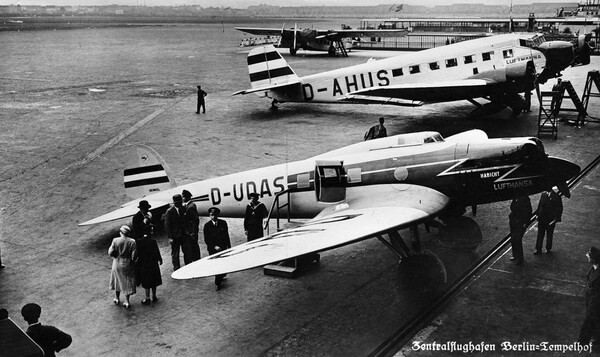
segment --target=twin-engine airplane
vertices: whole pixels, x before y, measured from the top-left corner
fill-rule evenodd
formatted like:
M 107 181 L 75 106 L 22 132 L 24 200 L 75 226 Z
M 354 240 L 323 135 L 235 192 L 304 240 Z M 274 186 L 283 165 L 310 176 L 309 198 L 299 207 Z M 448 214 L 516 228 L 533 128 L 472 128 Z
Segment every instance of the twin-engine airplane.
M 538 138 L 489 139 L 483 131 L 473 130 L 444 138 L 437 132 L 422 132 L 399 135 L 358 143 L 304 160 L 223 176 L 151 193 L 160 190 L 159 185 L 169 185 L 169 179 L 164 167 L 153 158 L 153 153 L 142 147 L 137 148 L 137 156 L 148 165 L 125 170 L 125 185 L 130 188 L 142 188 L 148 193 L 144 198 L 157 210 L 169 206 L 173 195 L 185 189 L 192 193 L 200 215 L 207 216 L 208 207 L 219 206 L 222 216 L 244 218 L 249 193 L 258 193 L 267 207 L 287 205 L 281 216 L 312 219 L 297 228 L 284 230 L 212 255 L 178 269 L 171 277 L 178 279 L 202 277 L 239 271 L 341 246 L 387 233 L 392 240 L 399 230 L 432 220 L 441 215 L 462 214 L 466 206 L 513 199 L 518 193 L 535 194 L 556 185 L 563 188 L 566 182 L 580 171 L 579 166 L 565 160 L 548 156 Z M 117 210 L 81 224 L 87 225 L 133 216 L 138 210 L 139 198 Z M 396 241 L 400 246 L 398 254 L 408 256 L 407 245 Z
M 278 47 L 283 48 L 289 48 L 290 55 L 295 55 L 298 49 L 317 51 L 327 51 L 330 56 L 334 56 L 339 50 L 342 55 L 347 57 L 347 47 L 344 43 L 344 39 L 367 37 L 399 37 L 404 36 L 409 32 L 405 29 L 375 29 L 355 30 L 351 29 L 329 30 L 298 29 L 296 25 L 293 29 L 262 28 L 234 27 L 238 30 L 250 34 L 265 36 L 280 36 L 281 39 Z
M 510 107 L 515 115 L 520 114 L 526 103 L 519 93 L 533 90 L 535 80 L 542 84 L 550 78 L 561 76 L 560 72 L 573 63 L 574 55 L 573 44 L 563 41 L 545 41 L 543 36 L 530 33 L 513 33 L 486 37 L 402 55 L 302 77 L 297 75 L 273 46 L 267 46 L 253 49 L 247 57 L 251 89 L 239 91 L 232 95 L 253 93 L 270 98 L 277 102 L 340 103 L 372 103 L 408 106 L 419 106 L 425 103 L 467 100 L 480 107 L 474 98 L 484 98 L 489 100 L 494 108 Z

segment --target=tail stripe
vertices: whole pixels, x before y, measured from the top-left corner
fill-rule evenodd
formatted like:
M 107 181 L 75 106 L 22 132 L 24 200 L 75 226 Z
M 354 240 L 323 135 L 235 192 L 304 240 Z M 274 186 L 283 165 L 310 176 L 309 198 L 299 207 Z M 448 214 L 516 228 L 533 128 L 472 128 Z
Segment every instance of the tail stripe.
M 277 51 L 273 51 L 271 52 L 261 53 L 254 55 L 252 55 L 248 56 L 247 60 L 249 66 L 255 64 L 274 60 L 281 59 L 282 57 Z
M 168 183 L 169 181 L 168 177 L 164 176 L 165 177 L 160 177 L 144 179 L 132 181 L 126 181 L 125 184 L 125 188 L 137 187 L 142 186 L 155 184 L 162 183 Z
M 288 67 L 279 68 L 270 70 L 268 70 L 254 73 L 250 73 L 250 82 L 254 82 L 267 79 L 273 79 L 279 77 L 290 75 L 292 75 L 295 73 Z
M 148 166 L 138 167 L 126 169 L 124 171 L 124 175 L 125 177 L 138 174 L 152 172 L 163 171 L 164 174 L 164 169 L 162 165 L 158 164 L 156 165 L 152 165 Z

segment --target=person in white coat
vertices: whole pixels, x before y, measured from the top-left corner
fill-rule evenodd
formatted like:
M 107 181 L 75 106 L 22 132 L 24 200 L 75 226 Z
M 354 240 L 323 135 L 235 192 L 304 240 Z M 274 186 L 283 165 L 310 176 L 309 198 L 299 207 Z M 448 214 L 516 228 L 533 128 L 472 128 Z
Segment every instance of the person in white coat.
M 131 229 L 125 225 L 119 228 L 120 233 L 119 237 L 113 239 L 111 245 L 108 250 L 108 254 L 113 258 L 112 268 L 111 270 L 109 288 L 115 291 L 114 305 L 120 305 L 120 293 L 123 292 L 125 296 L 125 301 L 122 305 L 126 308 L 130 308 L 129 297 L 136 293 L 135 268 L 135 262 L 137 258 L 136 241 L 130 237 Z

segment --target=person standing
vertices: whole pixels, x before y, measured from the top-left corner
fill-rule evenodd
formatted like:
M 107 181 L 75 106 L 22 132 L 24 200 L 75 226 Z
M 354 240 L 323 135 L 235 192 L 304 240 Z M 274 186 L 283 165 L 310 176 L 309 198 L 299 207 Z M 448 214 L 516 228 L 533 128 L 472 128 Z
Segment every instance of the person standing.
M 136 244 L 138 255 L 137 267 L 138 269 L 138 285 L 141 285 L 145 290 L 145 298 L 142 302 L 142 304 L 147 305 L 151 302 L 157 302 L 156 288 L 162 284 L 160 266 L 163 262 L 161 254 L 156 241 L 151 238 L 152 234 L 152 226 L 147 226 L 145 234 L 143 234 L 142 238 L 136 240 Z M 152 300 L 150 300 L 150 290 L 152 290 Z
M 115 294 L 114 305 L 120 305 L 120 294 L 122 291 L 125 295 L 125 301 L 123 305 L 127 310 L 130 306 L 129 297 L 136 293 L 136 287 L 135 274 L 136 276 L 135 262 L 137 258 L 137 250 L 135 240 L 131 238 L 131 229 L 125 225 L 120 227 L 120 237 L 114 238 L 108 250 L 108 254 L 113 258 L 109 286 L 110 290 L 115 290 Z
M 151 207 L 147 200 L 141 200 L 138 205 L 139 211 L 133 216 L 132 221 L 132 238 L 139 239 L 143 237 L 148 228 L 146 227 L 151 226 L 152 214 L 148 211 Z
M 202 108 L 202 113 L 205 113 L 205 98 L 207 95 L 207 93 L 203 90 L 202 90 L 200 85 L 198 85 L 197 88 L 198 92 L 197 107 L 196 115 L 200 113 L 200 108 Z
M 182 197 L 179 193 L 173 196 L 173 205 L 165 212 L 165 228 L 171 248 L 171 256 L 174 271 L 180 268 L 180 258 L 179 260 L 180 250 L 184 250 L 184 258 L 185 260 L 186 246 L 184 243 L 185 234 L 184 229 L 184 211 L 182 205 Z
M 54 357 L 56 352 L 58 352 L 70 346 L 72 342 L 72 337 L 66 333 L 53 326 L 43 325 L 38 321 L 41 314 L 41 308 L 38 304 L 32 303 L 28 303 L 20 310 L 23 317 L 28 324 L 26 334 L 41 347 L 44 352 L 44 356 L 49 357 Z
M 379 120 L 379 125 L 376 125 L 372 127 L 365 133 L 364 138 L 365 141 L 380 138 L 387 137 L 387 131 L 385 127 L 384 126 L 384 117 L 380 117 Z
M 546 236 L 546 249 L 547 253 L 551 252 L 553 244 L 553 235 L 556 223 L 561 221 L 563 206 L 559 190 L 557 186 L 553 186 L 551 190 L 542 193 L 539 201 L 537 213 L 538 217 L 538 232 L 534 255 L 538 255 L 542 254 L 542 247 L 545 234 Z
M 260 238 L 264 236 L 263 225 L 263 221 L 268 215 L 268 211 L 264 204 L 258 200 L 259 196 L 257 193 L 250 193 L 249 196 L 251 200 L 246 208 L 244 222 L 244 228 L 246 236 L 248 241 L 251 241 L 255 239 Z
M 216 207 L 211 207 L 208 211 L 210 219 L 204 226 L 203 229 L 204 238 L 209 254 L 209 256 L 230 248 L 231 246 L 227 222 L 218 218 L 220 213 L 220 209 Z M 222 282 L 226 275 L 227 274 L 215 275 L 215 286 L 218 292 L 221 288 Z
M 201 256 L 200 249 L 198 244 L 199 234 L 199 225 L 200 221 L 197 207 L 191 199 L 193 195 L 187 190 L 183 190 L 182 194 L 184 205 L 184 219 L 185 217 L 184 228 L 185 232 L 190 254 L 189 261 L 187 259 L 184 252 L 184 260 L 186 264 L 199 260 Z
M 523 236 L 528 225 L 532 214 L 532 209 L 529 197 L 521 193 L 512 201 L 510 207 L 511 211 L 509 215 L 509 222 L 511 237 L 511 244 L 513 257 L 511 259 L 518 265 L 522 264 L 524 260 L 522 240 L 523 240 Z
M 587 279 L 585 293 L 585 297 L 586 311 L 584 321 L 581 327 L 578 342 L 585 345 L 592 343 L 592 353 L 600 353 L 600 268 L 600 251 L 597 247 L 592 247 L 586 254 L 588 261 L 591 265 L 587 275 Z

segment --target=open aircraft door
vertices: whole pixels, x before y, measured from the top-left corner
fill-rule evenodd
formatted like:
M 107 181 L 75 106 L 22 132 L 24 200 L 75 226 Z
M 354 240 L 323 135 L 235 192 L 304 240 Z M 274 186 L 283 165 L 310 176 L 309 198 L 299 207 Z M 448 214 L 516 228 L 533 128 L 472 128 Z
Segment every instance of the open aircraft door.
M 346 199 L 346 195 L 347 179 L 344 167 L 342 161 L 337 161 L 317 160 L 315 170 L 315 191 L 317 202 L 324 203 L 335 203 L 343 201 Z

